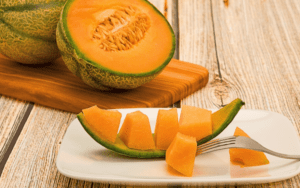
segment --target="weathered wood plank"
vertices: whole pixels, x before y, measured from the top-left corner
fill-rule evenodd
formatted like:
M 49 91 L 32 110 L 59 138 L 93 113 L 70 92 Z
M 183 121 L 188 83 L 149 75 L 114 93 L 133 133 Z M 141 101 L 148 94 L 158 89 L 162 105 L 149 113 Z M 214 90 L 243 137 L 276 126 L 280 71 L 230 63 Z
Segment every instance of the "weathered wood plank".
M 210 82 L 205 88 L 183 100 L 182 103 L 203 107 L 212 107 L 227 103 L 238 96 L 246 102 L 245 108 L 252 109 L 261 109 L 275 111 L 281 113 L 289 118 L 299 132 L 300 123 L 299 112 L 299 69 L 300 65 L 299 60 L 299 26 L 299 5 L 294 1 L 277 2 L 271 1 L 220 1 L 216 0 L 208 1 L 181 0 L 179 4 L 180 59 L 196 63 L 208 68 L 210 74 Z M 299 187 L 299 175 L 289 180 L 271 184 L 244 186 L 247 187 Z
M 4 169 L 0 181 L 0 187 L 57 187 L 57 185 L 68 185 L 70 180 L 59 174 L 56 167 L 56 158 L 61 140 L 68 126 L 73 119 L 75 119 L 75 114 L 51 109 L 35 105 L 28 119 Z
M 151 2 L 163 15 L 165 12 L 165 0 L 149 0 L 150 4 Z
M 202 0 L 178 0 L 179 36 L 179 59 L 189 61 L 189 62 L 201 65 L 205 67 L 209 70 L 209 81 L 208 85 L 204 88 L 184 99 L 182 103 L 201 107 L 206 108 L 215 108 L 221 106 L 219 96 L 216 92 L 218 79 L 215 78 L 218 77 L 218 66 L 216 60 L 216 54 L 215 50 L 213 30 L 211 10 L 210 1 Z
M 29 104 L 22 101 L 17 100 L 3 96 L 0 96 L 0 115 L 1 113 L 0 120 L 0 160 L 1 162 L 10 145 L 13 139 L 28 108 Z
M 300 68 L 300 54 L 298 53 L 300 46 L 300 36 L 293 33 L 299 29 L 300 19 L 300 6 L 293 0 L 281 2 L 265 1 L 256 2 L 252 1 L 230 1 L 227 9 L 221 1 L 213 1 L 214 22 L 216 30 L 216 41 L 223 81 L 223 85 L 227 87 L 227 92 L 223 97 L 223 101 L 229 101 L 234 97 L 239 96 L 245 100 L 246 104 L 246 108 L 272 110 L 283 114 L 291 119 L 298 131 L 300 127 L 300 110 L 299 106 L 300 88 L 300 80 L 299 76 Z M 297 7 L 293 9 L 290 7 Z
M 252 109 L 260 109 L 274 111 L 282 114 L 289 118 L 295 127 L 299 135 L 300 121 L 299 95 L 300 83 L 299 73 L 300 71 L 300 56 L 299 52 L 300 44 L 299 28 L 300 20 L 300 7 L 298 2 L 293 0 L 285 1 L 230 1 L 227 7 L 223 1 L 212 0 L 213 14 L 213 22 L 215 30 L 215 34 L 216 48 L 220 66 L 222 83 L 220 82 L 220 87 L 224 89 L 220 96 L 225 104 L 234 98 L 239 97 L 246 102 L 245 108 Z M 242 187 L 299 187 L 299 175 L 282 182 L 254 186 L 254 185 Z

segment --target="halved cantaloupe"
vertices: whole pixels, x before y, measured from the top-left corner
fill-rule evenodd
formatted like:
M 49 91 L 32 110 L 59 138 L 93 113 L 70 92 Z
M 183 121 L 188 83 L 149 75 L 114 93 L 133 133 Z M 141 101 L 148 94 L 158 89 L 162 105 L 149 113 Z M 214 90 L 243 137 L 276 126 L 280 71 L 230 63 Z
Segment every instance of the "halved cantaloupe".
M 121 119 L 122 115 L 121 113 L 115 110 L 105 110 L 101 109 L 96 106 L 92 106 L 92 107 L 85 109 L 82 110 L 85 118 L 88 123 L 88 124 L 85 128 L 89 130 L 91 134 L 95 134 L 108 141 L 114 143 L 116 139 Z
M 264 153 L 262 152 L 247 149 L 233 148 L 231 149 L 229 149 L 230 159 L 230 160 L 233 164 L 237 164 L 243 167 L 246 166 L 257 166 L 262 165 L 269 164 L 269 161 Z M 243 130 L 238 127 L 237 127 L 234 133 L 235 136 L 242 136 L 249 137 Z
M 121 128 L 119 133 L 120 139 L 124 142 L 127 147 L 136 149 L 145 150 L 155 149 L 155 145 L 152 134 L 151 129 L 151 128 L 148 116 L 144 114 L 140 111 L 136 111 L 127 114 Z
M 183 105 L 181 109 L 181 113 L 179 123 L 179 132 L 180 132 L 187 135 L 195 137 L 197 141 L 208 136 L 212 134 L 212 112 L 209 110 L 204 109 L 192 106 Z
M 171 144 L 168 148 L 166 152 L 166 163 L 174 169 L 186 176 L 192 176 L 193 172 L 196 153 L 197 149 L 197 145 L 196 138 L 182 134 L 182 133 L 178 132 L 175 137 Z
M 160 109 L 158 112 L 156 121 L 155 132 L 155 144 L 157 149 L 166 150 L 169 146 L 174 138 L 178 131 L 179 126 L 178 119 L 178 115 L 177 110 L 178 109 L 174 108 L 169 110 L 164 110 Z
M 124 89 L 130 89 L 138 87 L 150 81 L 158 75 L 168 64 L 173 56 L 175 49 L 175 36 L 172 28 L 164 16 L 148 0 L 68 0 L 63 8 L 57 28 L 57 43 L 63 59 L 69 70 L 80 78 L 87 84 L 95 88 L 103 90 L 109 90 L 113 88 Z

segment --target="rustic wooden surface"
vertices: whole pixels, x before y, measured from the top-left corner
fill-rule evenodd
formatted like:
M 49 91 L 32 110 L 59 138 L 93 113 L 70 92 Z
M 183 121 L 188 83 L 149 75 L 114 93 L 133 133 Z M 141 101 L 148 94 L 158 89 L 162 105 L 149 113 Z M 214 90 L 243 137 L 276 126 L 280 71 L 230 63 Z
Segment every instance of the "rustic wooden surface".
M 0 161 L 2 160 L 9 146 L 9 145 L 13 139 L 24 116 L 25 115 L 28 108 L 29 104 L 28 102 L 20 101 L 10 98 L 1 95 L 0 100 L 0 115 L 1 113 L 0 120 Z
M 274 111 L 285 115 L 293 124 L 299 135 L 300 127 L 300 33 L 300 5 L 298 1 L 294 0 L 279 1 L 274 0 L 240 1 L 226 0 L 151 0 L 155 5 L 167 16 L 177 34 L 178 46 L 175 56 L 181 60 L 190 62 L 204 66 L 209 70 L 210 78 L 207 86 L 182 100 L 180 104 L 187 104 L 207 108 L 214 108 L 222 106 L 238 96 L 246 102 L 245 109 L 260 109 Z M 79 181 L 65 177 L 58 172 L 55 165 L 55 161 L 61 140 L 70 122 L 75 118 L 75 114 L 57 110 L 35 104 L 16 100 L 4 96 L 0 97 L 0 120 L 1 124 L 0 141 L 0 148 L 8 148 L 10 141 L 7 141 L 15 131 L 22 123 L 22 118 L 26 120 L 24 127 L 7 161 L 0 178 L 0 187 L 127 187 L 136 187 L 104 184 L 91 182 Z M 256 187 L 289 188 L 300 187 L 300 176 L 298 175 L 290 179 L 273 183 L 236 186 L 245 188 Z M 30 110 L 29 118 L 25 115 Z

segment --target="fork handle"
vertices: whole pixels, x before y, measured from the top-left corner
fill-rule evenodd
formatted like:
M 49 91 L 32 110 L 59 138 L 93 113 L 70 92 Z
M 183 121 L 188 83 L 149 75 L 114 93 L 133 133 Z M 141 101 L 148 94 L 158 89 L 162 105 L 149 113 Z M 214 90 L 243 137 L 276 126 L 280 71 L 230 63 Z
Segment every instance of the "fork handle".
M 239 139 L 240 145 L 238 143 L 238 147 L 242 148 L 246 148 L 255 150 L 263 152 L 279 157 L 289 159 L 300 159 L 300 155 L 293 155 L 285 154 L 277 152 L 276 152 L 265 147 L 260 144 L 256 141 L 250 138 L 250 139 L 246 137 L 240 136 L 235 137 L 238 139 Z M 248 144 L 248 148 L 247 146 Z M 249 147 L 250 146 L 252 147 Z
M 298 160 L 300 159 L 300 155 L 292 155 L 284 154 L 273 151 L 266 148 L 263 148 L 265 149 L 260 151 L 276 156 L 283 158 L 290 159 L 298 159 Z

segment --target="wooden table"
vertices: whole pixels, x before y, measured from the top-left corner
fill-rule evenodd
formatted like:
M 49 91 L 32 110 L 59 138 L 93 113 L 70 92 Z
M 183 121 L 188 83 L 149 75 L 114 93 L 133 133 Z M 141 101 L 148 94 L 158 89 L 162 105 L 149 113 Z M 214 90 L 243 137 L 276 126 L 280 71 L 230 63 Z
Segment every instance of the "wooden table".
M 300 3 L 295 0 L 255 0 L 250 1 L 242 0 L 150 0 L 167 17 L 176 33 L 177 43 L 175 58 L 204 66 L 210 71 L 209 82 L 206 87 L 183 99 L 178 105 L 186 104 L 206 108 L 218 108 L 238 97 L 245 101 L 244 109 L 259 109 L 277 112 L 287 117 L 292 123 L 299 136 L 300 128 Z M 0 188 L 25 187 L 120 187 L 122 185 L 113 185 L 81 181 L 63 176 L 58 172 L 55 163 L 62 139 L 70 123 L 76 118 L 76 114 L 50 108 L 24 101 L 17 100 L 8 96 L 0 96 L 0 147 L 1 173 Z M 244 185 L 239 187 L 300 187 L 300 175 L 284 181 L 265 184 Z

